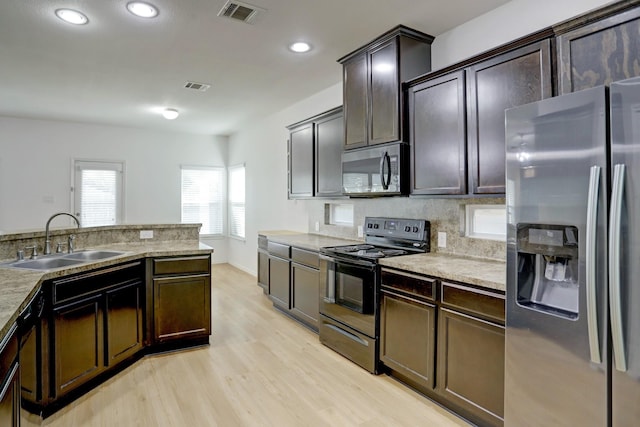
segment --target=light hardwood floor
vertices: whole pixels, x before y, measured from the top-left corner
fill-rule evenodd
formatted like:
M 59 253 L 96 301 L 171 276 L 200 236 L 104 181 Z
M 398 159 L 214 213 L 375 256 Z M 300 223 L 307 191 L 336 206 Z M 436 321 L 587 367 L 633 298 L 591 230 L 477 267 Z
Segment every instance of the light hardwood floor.
M 214 265 L 212 273 L 212 335 L 209 347 L 146 357 L 45 420 L 41 425 L 56 426 L 279 426 L 468 426 L 467 423 L 387 376 L 374 376 L 319 343 L 317 335 L 276 311 L 256 283 L 256 278 L 228 265 Z

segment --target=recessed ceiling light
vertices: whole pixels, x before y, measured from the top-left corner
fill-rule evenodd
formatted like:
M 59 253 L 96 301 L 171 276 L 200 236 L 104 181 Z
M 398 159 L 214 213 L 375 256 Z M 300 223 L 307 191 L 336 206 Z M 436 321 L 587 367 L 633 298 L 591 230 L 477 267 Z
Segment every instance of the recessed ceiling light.
M 296 43 L 292 43 L 289 47 L 290 50 L 297 53 L 303 53 L 307 52 L 311 49 L 311 45 L 305 42 L 294 42 Z
M 169 120 L 173 120 L 177 118 L 179 114 L 178 110 L 170 108 L 166 108 L 168 109 L 163 110 L 162 114 L 165 119 Z
M 88 23 L 88 19 L 87 16 L 78 11 L 71 9 L 57 9 L 55 12 L 56 16 L 66 22 L 77 25 L 83 25 Z
M 131 2 L 127 4 L 127 9 L 133 14 L 140 17 L 147 18 L 152 18 L 158 15 L 158 9 L 154 6 L 148 3 L 142 2 Z

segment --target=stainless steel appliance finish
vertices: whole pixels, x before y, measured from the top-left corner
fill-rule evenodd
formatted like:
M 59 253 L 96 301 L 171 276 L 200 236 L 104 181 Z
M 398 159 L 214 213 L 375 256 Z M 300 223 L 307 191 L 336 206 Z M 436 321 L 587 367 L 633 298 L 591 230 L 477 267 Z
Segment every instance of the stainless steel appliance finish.
M 379 325 L 378 311 L 380 287 L 380 273 L 377 259 L 384 257 L 425 252 L 429 252 L 430 225 L 426 220 L 383 218 L 366 218 L 364 226 L 365 234 L 365 244 L 322 248 L 320 258 L 320 275 L 322 282 L 320 289 L 320 320 L 319 333 L 321 342 L 373 373 L 378 373 L 379 345 L 378 347 Z
M 394 143 L 378 146 L 374 146 L 356 150 L 350 150 L 343 153 L 342 158 L 342 171 L 343 193 L 353 197 L 368 197 L 407 194 L 408 190 L 407 161 L 408 145 L 404 143 Z
M 639 424 L 640 416 L 640 284 L 635 278 L 640 277 L 640 202 L 637 197 L 640 180 L 640 78 L 603 86 L 514 108 L 506 112 L 508 237 L 507 242 L 507 309 L 505 393 L 505 426 L 630 426 Z

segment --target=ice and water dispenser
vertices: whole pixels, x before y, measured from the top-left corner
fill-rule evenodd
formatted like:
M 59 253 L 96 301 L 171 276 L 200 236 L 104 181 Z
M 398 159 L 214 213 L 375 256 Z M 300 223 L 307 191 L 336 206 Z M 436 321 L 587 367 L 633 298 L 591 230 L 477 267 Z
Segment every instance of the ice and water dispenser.
M 578 230 L 575 226 L 539 224 L 519 224 L 517 228 L 517 250 L 518 262 L 517 303 L 522 306 L 539 311 L 572 319 L 578 318 L 579 290 L 578 274 L 579 268 L 579 257 Z

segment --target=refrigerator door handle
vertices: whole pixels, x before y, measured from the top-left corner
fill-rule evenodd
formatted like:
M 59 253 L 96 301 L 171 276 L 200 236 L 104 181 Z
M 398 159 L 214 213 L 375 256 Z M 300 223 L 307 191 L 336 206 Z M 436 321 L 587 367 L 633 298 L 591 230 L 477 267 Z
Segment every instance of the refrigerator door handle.
M 613 352 L 616 370 L 624 372 L 627 370 L 622 322 L 621 297 L 620 264 L 620 246 L 621 224 L 622 205 L 624 189 L 625 171 L 625 164 L 616 164 L 614 167 L 614 172 L 610 212 L 609 247 L 609 292 L 610 314 L 612 336 Z
M 586 239 L 586 258 L 585 262 L 586 270 L 586 290 L 587 320 L 590 355 L 592 363 L 602 363 L 600 348 L 600 343 L 598 329 L 597 306 L 596 277 L 596 265 L 597 261 L 596 248 L 597 214 L 599 194 L 601 167 L 597 166 L 592 166 L 590 170 L 590 177 L 587 208 Z

